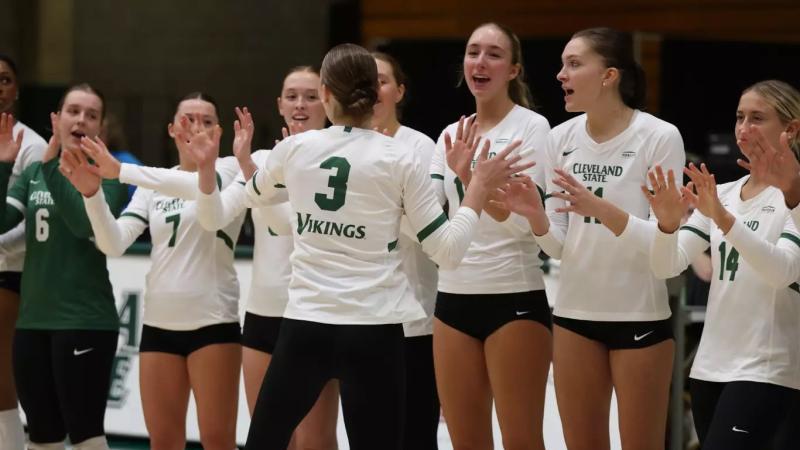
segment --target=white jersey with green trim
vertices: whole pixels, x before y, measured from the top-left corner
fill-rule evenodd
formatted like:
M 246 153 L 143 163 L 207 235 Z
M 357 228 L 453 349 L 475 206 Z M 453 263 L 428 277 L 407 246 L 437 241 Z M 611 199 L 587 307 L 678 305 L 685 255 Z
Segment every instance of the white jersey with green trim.
M 679 232 L 669 234 L 657 232 L 652 244 L 651 263 L 654 272 L 661 277 L 676 276 L 710 246 L 713 270 L 704 329 L 690 375 L 694 379 L 715 382 L 748 381 L 776 384 L 800 390 L 800 295 L 797 281 L 800 276 L 800 235 L 792 221 L 780 190 L 770 186 L 748 201 L 741 200 L 741 190 L 748 177 L 718 186 L 718 197 L 735 219 L 735 224 L 726 235 L 707 217 L 696 210 Z
M 440 269 L 438 289 L 443 292 L 458 294 L 478 294 L 523 292 L 544 289 L 542 261 L 539 257 L 539 249 L 526 218 L 513 213 L 503 222 L 496 221 L 488 214 L 484 213 L 480 219 L 477 234 L 461 264 L 453 270 Z M 544 186 L 543 160 L 545 144 L 550 127 L 547 118 L 516 104 L 503 119 L 483 136 L 490 141 L 489 157 L 493 156 L 515 140 L 522 140 L 522 145 L 514 152 L 522 157 L 523 162 L 536 161 L 537 165 L 526 172 L 540 188 Z M 440 202 L 447 201 L 451 215 L 459 206 L 464 194 L 463 185 L 454 172 L 447 167 L 444 142 L 445 131 L 454 139 L 458 123 L 453 123 L 446 128 L 439 137 L 431 164 L 430 172 Z
M 288 293 L 291 270 L 290 257 L 294 247 L 292 234 L 289 230 L 291 210 L 287 202 L 276 205 L 268 205 L 252 209 L 251 214 L 255 230 L 251 284 L 245 311 L 261 316 L 270 317 L 282 317 L 289 299 Z M 260 150 L 252 153 L 252 158 L 258 167 L 263 167 L 269 155 L 270 150 Z M 238 189 L 245 184 L 243 174 L 240 173 L 236 181 L 229 189 Z M 286 222 L 280 228 L 275 225 L 276 221 Z
M 655 218 L 651 216 L 648 202 L 640 187 L 649 185 L 647 174 L 656 164 L 681 176 L 685 158 L 682 139 L 676 127 L 647 113 L 635 109 L 629 126 L 621 133 L 606 142 L 597 143 L 587 134 L 586 114 L 575 117 L 554 128 L 548 137 L 546 169 L 546 193 L 563 191 L 553 181 L 556 176 L 554 169 L 564 170 L 596 195 L 602 197 L 629 214 L 628 224 L 622 234 L 616 236 L 595 218 L 582 216 L 575 213 L 556 213 L 554 209 L 565 206 L 565 202 L 549 195 L 545 201 L 550 225 L 549 233 L 535 237 L 544 251 L 553 258 L 561 259 L 559 286 L 553 315 L 570 319 L 600 321 L 653 321 L 667 319 L 670 314 L 665 280 L 657 279 L 649 268 L 649 249 L 656 227 Z
M 222 230 L 208 232 L 198 222 L 196 216 L 197 202 L 167 195 L 140 186 L 118 219 L 114 220 L 100 195 L 84 200 L 98 247 L 109 255 L 121 254 L 149 226 L 152 242 L 151 257 L 152 265 L 146 277 L 145 305 L 143 323 L 147 325 L 170 330 L 193 330 L 209 325 L 239 321 L 238 307 L 239 289 L 237 275 L 233 266 L 235 245 L 244 219 L 243 213 Z M 218 183 L 224 187 L 233 181 L 232 171 L 218 172 Z
M 25 169 L 34 162 L 40 161 L 47 148 L 47 142 L 33 130 L 20 122 L 15 122 L 12 131 L 15 138 L 20 131 L 23 131 L 23 138 L 21 147 L 13 166 L 11 175 L 9 179 L 9 188 L 13 185 Z M 24 221 L 0 236 L 0 271 L 7 271 L 22 272 L 25 256 L 25 225 Z
M 436 265 L 425 253 L 411 228 L 407 217 L 403 216 L 401 226 L 401 233 L 398 239 L 398 248 L 402 258 L 401 269 L 408 279 L 417 301 L 419 301 L 426 313 L 426 318 L 412 322 L 404 323 L 404 336 L 409 337 L 432 335 L 433 317 L 437 292 L 438 276 L 438 269 Z M 424 167 L 429 167 L 435 148 L 435 142 L 426 135 L 409 127 L 401 126 L 397 131 L 394 138 L 406 143 L 420 155 Z
M 406 215 L 424 250 L 441 266 L 451 267 L 458 264 L 471 240 L 479 216 L 471 208 L 460 208 L 449 222 L 433 194 L 427 169 L 418 153 L 404 143 L 371 130 L 339 126 L 333 126 L 324 130 L 313 130 L 285 139 L 273 149 L 264 167 L 260 168 L 246 187 L 252 207 L 273 203 L 275 198 L 287 196 L 293 210 L 292 223 L 295 246 L 291 259 L 292 269 L 288 304 L 283 317 L 333 324 L 378 324 L 401 323 L 425 318 L 425 314 L 399 267 L 402 259 L 396 249 L 402 214 Z M 218 198 L 219 191 L 210 194 Z

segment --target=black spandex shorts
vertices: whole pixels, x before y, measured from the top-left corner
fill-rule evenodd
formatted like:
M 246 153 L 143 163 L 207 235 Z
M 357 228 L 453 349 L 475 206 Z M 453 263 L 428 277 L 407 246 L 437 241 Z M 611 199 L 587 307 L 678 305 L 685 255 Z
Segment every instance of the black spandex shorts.
M 19 294 L 21 287 L 21 279 L 22 273 L 14 271 L 2 271 L 0 274 L 0 288 L 6 289 Z
M 460 331 L 481 341 L 485 341 L 489 336 L 506 324 L 518 320 L 526 320 L 538 322 L 550 330 L 552 325 L 552 317 L 550 307 L 544 290 L 499 294 L 457 294 L 438 292 L 434 316 L 444 323 Z
M 194 330 L 180 331 L 168 330 L 150 326 L 144 324 L 141 337 L 139 352 L 157 352 L 174 354 L 186 357 L 195 351 L 212 344 L 241 343 L 241 330 L 238 322 L 211 325 Z
M 622 322 L 596 321 L 572 319 L 554 316 L 553 323 L 560 327 L 571 331 L 589 339 L 602 343 L 610 350 L 631 349 L 645 348 L 673 338 L 673 332 L 670 319 L 655 321 Z
M 247 312 L 245 316 L 242 337 L 242 345 L 271 355 L 273 353 L 276 346 L 282 321 L 282 317 L 273 317 L 263 316 Z

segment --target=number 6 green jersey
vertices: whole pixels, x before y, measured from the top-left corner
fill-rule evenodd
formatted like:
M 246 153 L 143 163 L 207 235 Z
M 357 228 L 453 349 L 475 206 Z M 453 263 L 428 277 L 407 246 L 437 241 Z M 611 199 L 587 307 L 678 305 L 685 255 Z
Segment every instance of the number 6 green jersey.
M 96 248 L 92 239 L 92 231 L 80 194 L 58 171 L 58 159 L 44 163 L 37 162 L 26 168 L 7 194 L 2 192 L 0 209 L 3 213 L 2 232 L 6 231 L 24 219 L 26 223 L 26 253 L 21 285 L 21 306 L 16 328 L 33 329 L 80 329 L 113 330 L 118 328 L 118 318 L 104 255 Z M 126 197 L 126 189 L 118 181 L 103 181 L 102 188 L 113 212 L 118 214 Z M 12 163 L 0 163 L 0 189 L 5 189 L 12 169 Z

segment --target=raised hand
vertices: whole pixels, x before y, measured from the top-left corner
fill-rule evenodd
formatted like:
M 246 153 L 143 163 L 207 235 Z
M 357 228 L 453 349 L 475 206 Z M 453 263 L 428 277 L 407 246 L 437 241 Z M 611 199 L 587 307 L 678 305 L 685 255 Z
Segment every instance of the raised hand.
M 662 232 L 671 233 L 679 228 L 684 217 L 689 208 L 689 198 L 682 195 L 679 187 L 676 183 L 674 172 L 670 169 L 665 177 L 662 167 L 658 165 L 653 169 L 647 173 L 652 187 L 652 192 L 644 185 L 640 186 L 658 220 L 658 225 Z
M 463 115 L 459 120 L 456 130 L 456 135 L 454 141 L 451 137 L 449 133 L 445 133 L 444 138 L 446 157 L 448 167 L 456 174 L 463 184 L 468 185 L 471 178 L 472 163 L 481 138 L 477 136 L 477 132 L 478 124 L 474 116 L 466 120 Z M 484 148 L 488 155 L 489 141 L 485 141 Z
M 0 116 L 0 161 L 5 162 L 14 162 L 21 147 L 23 136 L 23 130 L 20 130 L 16 137 L 13 136 L 14 119 L 13 115 L 6 113 L 2 113 Z
M 306 131 L 304 125 L 299 122 L 289 122 L 288 127 L 282 127 L 281 131 L 282 133 L 282 139 L 278 139 L 274 140 L 276 145 L 283 139 L 285 139 L 291 136 L 296 135 L 302 133 Z
M 78 192 L 87 197 L 93 196 L 100 188 L 102 179 L 92 168 L 82 151 L 72 151 L 64 149 L 61 153 L 59 164 L 59 170 L 76 189 Z M 89 139 L 84 137 L 83 139 Z
M 503 207 L 508 210 L 527 218 L 544 213 L 544 208 L 542 198 L 539 189 L 533 181 L 526 174 L 521 176 L 513 177 L 511 181 L 506 187 L 499 189 L 499 196 L 498 203 L 502 203 Z
M 475 180 L 479 182 L 491 192 L 499 188 L 504 187 L 510 182 L 512 175 L 516 174 L 534 166 L 534 162 L 516 165 L 522 158 L 518 155 L 511 156 L 510 153 L 521 145 L 522 141 L 516 140 L 511 143 L 502 151 L 493 158 L 489 159 L 488 156 L 489 145 L 484 145 L 480 153 L 475 167 L 472 174 Z
M 94 161 L 94 165 L 90 165 L 89 168 L 95 175 L 107 179 L 114 179 L 119 178 L 121 164 L 111 153 L 103 141 L 98 137 L 93 139 L 84 136 L 81 140 L 81 148 L 83 152 Z
M 186 143 L 186 147 L 188 155 L 200 169 L 214 166 L 219 155 L 219 145 L 221 134 L 221 129 L 217 124 L 209 130 L 204 129 L 198 126 L 192 127 L 187 116 L 182 116 L 179 121 L 180 127 L 177 131 L 178 138 Z
M 686 196 L 691 204 L 704 215 L 711 218 L 726 234 L 732 224 L 732 217 L 725 208 L 720 201 L 717 194 L 717 187 L 714 175 L 709 172 L 705 164 L 701 164 L 699 169 L 691 162 L 687 168 L 684 168 L 684 172 L 692 181 L 682 189 L 683 196 Z
M 254 133 L 254 124 L 252 116 L 247 107 L 242 108 L 236 107 L 235 112 L 238 118 L 234 123 L 233 155 L 239 160 L 249 158 L 252 150 L 252 141 Z
M 607 202 L 600 197 L 596 195 L 575 179 L 572 175 L 561 169 L 555 169 L 555 173 L 559 176 L 553 180 L 553 183 L 565 190 L 562 192 L 552 192 L 552 196 L 566 201 L 568 204 L 555 210 L 560 213 L 571 212 L 587 217 L 602 217 L 606 211 Z
M 46 150 L 42 158 L 42 163 L 47 162 L 57 157 L 60 147 L 60 140 L 58 137 L 58 132 L 60 120 L 60 113 L 50 113 L 51 123 L 51 127 L 53 134 L 50 139 Z
M 785 131 L 781 133 L 778 148 L 769 142 L 758 127 L 751 125 L 740 137 L 737 144 L 748 161 L 738 159 L 736 163 L 750 171 L 753 176 L 785 192 L 789 191 L 794 183 L 800 182 L 800 165 L 789 144 L 789 134 Z

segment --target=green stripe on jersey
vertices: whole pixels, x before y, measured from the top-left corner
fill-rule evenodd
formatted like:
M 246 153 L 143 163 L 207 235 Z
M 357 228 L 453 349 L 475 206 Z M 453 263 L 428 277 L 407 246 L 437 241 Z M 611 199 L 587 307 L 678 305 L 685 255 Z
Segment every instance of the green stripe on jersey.
M 797 282 L 793 283 L 788 287 L 792 290 L 798 293 L 800 293 L 800 284 L 799 286 Z
M 258 172 L 258 170 L 257 169 L 255 173 L 254 171 L 253 177 L 251 179 L 252 184 L 255 192 L 256 192 L 257 195 L 261 195 L 261 193 L 258 188 L 256 184 L 256 179 Z
M 216 234 L 216 238 L 217 237 L 223 240 L 223 241 L 226 245 L 228 247 L 232 250 L 234 250 L 234 243 L 232 239 L 225 233 L 221 230 L 218 230 Z
M 269 235 L 274 236 L 278 236 L 278 234 L 273 231 L 270 227 L 268 227 L 268 231 Z
M 439 174 L 430 174 L 430 177 L 431 179 L 444 180 L 444 176 Z
M 221 175 L 217 172 L 215 172 L 215 176 L 218 188 L 219 189 L 221 190 L 222 188 L 222 180 Z
M 132 217 L 141 220 L 143 223 L 148 224 L 148 220 L 141 216 L 135 213 L 129 212 L 124 212 L 120 214 L 120 217 Z
M 700 237 L 708 242 L 710 242 L 710 236 L 702 231 L 694 227 L 687 225 L 685 225 L 680 228 L 680 230 L 686 230 L 692 232 L 696 234 Z
M 246 186 L 246 182 L 244 181 L 238 180 L 240 181 L 236 181 L 243 186 Z
M 393 251 L 397 246 L 398 244 L 398 240 L 393 240 L 395 241 L 389 242 L 387 247 L 389 252 Z
M 444 212 L 417 234 L 417 238 L 420 243 L 435 231 L 441 226 L 447 222 L 447 216 Z
M 797 245 L 800 246 L 800 238 L 793 234 L 784 232 L 785 233 L 781 233 L 780 238 L 785 238 L 793 242 Z
M 346 133 L 350 133 L 352 131 L 353 127 L 351 126 L 345 126 L 344 128 L 344 132 Z
M 275 188 L 286 188 L 286 186 L 282 184 L 279 183 L 274 185 Z

